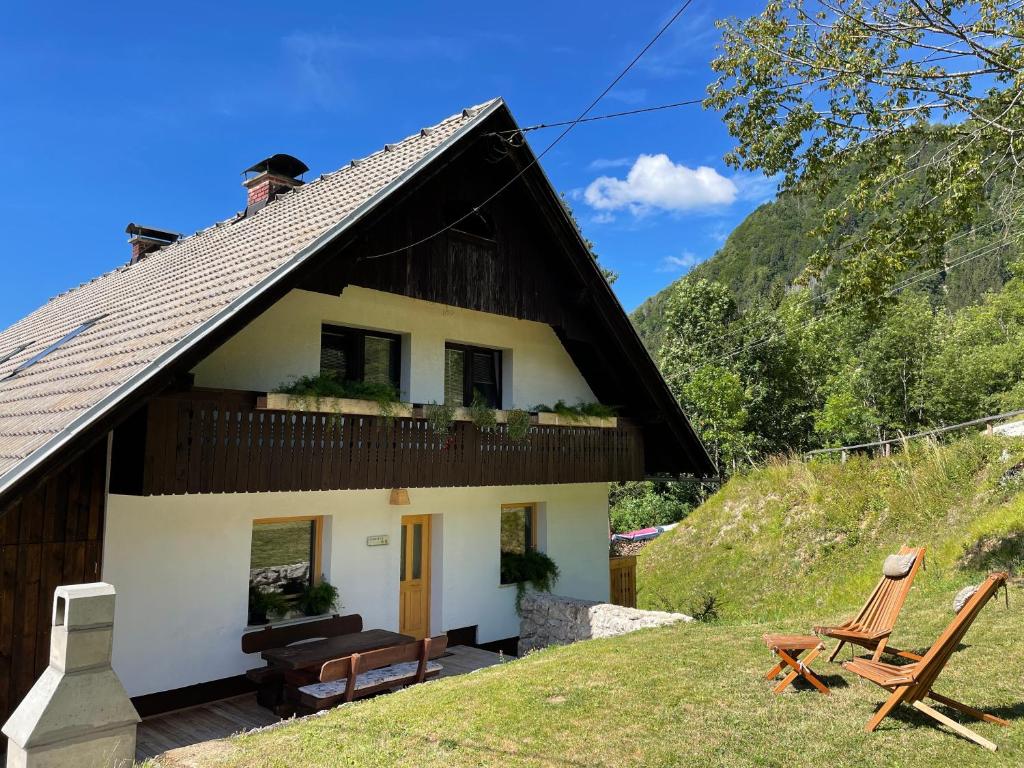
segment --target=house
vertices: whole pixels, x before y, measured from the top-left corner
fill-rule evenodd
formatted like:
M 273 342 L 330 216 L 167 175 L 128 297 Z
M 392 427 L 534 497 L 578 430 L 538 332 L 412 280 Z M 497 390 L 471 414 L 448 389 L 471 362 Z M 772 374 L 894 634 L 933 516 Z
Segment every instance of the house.
M 131 224 L 131 261 L 50 301 L 0 334 L 0 722 L 13 709 L 47 663 L 52 594 L 59 584 L 105 580 L 119 590 L 113 664 L 131 696 L 151 709 L 230 691 L 253 661 L 239 651 L 239 638 L 251 622 L 250 596 L 328 581 L 338 588 L 345 612 L 361 613 L 366 626 L 423 634 L 445 632 L 480 645 L 516 637 L 515 586 L 501 583 L 501 558 L 540 548 L 560 567 L 559 594 L 600 600 L 608 597 L 607 483 L 656 476 L 712 476 L 716 470 L 639 340 L 530 149 L 512 137 L 517 124 L 500 98 L 470 109 L 305 184 L 300 160 L 278 154 L 248 169 L 246 210 L 191 236 Z M 399 402 L 290 398 L 274 393 L 284 382 L 323 373 L 345 383 L 393 387 Z M 559 401 L 611 404 L 617 418 L 575 422 L 535 413 L 526 431 L 521 410 Z M 470 406 L 473 398 L 499 422 L 483 429 L 467 419 L 467 412 L 430 405 Z

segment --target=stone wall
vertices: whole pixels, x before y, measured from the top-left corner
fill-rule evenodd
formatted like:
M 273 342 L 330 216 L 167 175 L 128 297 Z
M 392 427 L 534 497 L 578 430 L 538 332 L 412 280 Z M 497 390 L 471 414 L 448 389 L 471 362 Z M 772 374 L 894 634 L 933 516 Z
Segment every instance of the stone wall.
M 640 629 L 668 625 L 683 621 L 693 621 L 692 617 L 682 614 L 640 610 L 609 604 L 581 600 L 543 593 L 529 592 L 522 598 L 520 628 L 519 655 L 547 646 L 566 644 L 585 639 L 616 636 Z
M 270 566 L 250 570 L 249 584 L 256 586 L 280 590 L 287 582 L 294 582 L 301 585 L 309 582 L 310 562 L 301 562 L 292 565 Z

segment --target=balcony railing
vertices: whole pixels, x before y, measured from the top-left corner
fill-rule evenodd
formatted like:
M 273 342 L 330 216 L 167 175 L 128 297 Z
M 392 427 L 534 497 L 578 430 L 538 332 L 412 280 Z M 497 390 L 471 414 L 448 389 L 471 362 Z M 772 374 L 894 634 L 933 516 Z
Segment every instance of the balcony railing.
M 622 418 L 616 428 L 573 426 L 531 426 L 524 440 L 511 439 L 504 424 L 482 431 L 469 422 L 456 422 L 447 438 L 435 436 L 426 418 L 353 415 L 256 408 L 254 399 L 240 393 L 192 394 L 151 400 L 147 421 L 142 493 L 146 495 L 388 488 L 397 487 L 443 487 L 563 483 L 636 480 L 644 476 L 643 442 L 639 429 Z

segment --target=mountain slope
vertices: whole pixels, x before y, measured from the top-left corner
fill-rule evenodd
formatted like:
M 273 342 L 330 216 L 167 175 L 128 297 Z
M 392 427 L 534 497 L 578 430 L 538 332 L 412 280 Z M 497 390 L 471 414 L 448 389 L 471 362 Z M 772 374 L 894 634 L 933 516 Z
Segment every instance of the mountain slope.
M 810 257 L 819 246 L 819 241 L 810 234 L 818 225 L 825 210 L 833 206 L 849 193 L 852 183 L 852 175 L 836 185 L 823 202 L 808 196 L 783 193 L 776 200 L 762 205 L 747 216 L 728 237 L 722 248 L 680 280 L 703 278 L 723 283 L 731 289 L 741 310 L 776 292 L 788 290 L 803 272 Z M 997 256 L 975 259 L 949 272 L 918 284 L 952 310 L 977 302 L 986 291 L 998 290 L 1009 277 L 1004 265 Z M 633 321 L 649 350 L 656 354 L 660 347 L 667 301 L 675 282 L 639 305 L 632 314 Z M 1000 233 L 983 229 L 982 238 L 970 238 L 970 250 L 975 250 L 995 240 Z M 949 253 L 949 262 L 970 251 L 966 245 L 953 244 Z M 992 216 L 986 209 L 977 227 L 984 228 Z M 851 224 L 855 233 L 859 227 L 855 222 Z

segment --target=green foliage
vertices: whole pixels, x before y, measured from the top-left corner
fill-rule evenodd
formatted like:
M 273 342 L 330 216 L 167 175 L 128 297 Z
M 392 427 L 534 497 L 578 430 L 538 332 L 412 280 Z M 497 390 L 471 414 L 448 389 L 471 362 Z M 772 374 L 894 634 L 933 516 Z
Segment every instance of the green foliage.
M 299 600 L 300 609 L 306 616 L 315 616 L 325 614 L 335 609 L 339 600 L 339 590 L 323 578 L 319 583 L 312 585 L 307 585 L 301 594 Z
M 911 267 L 941 265 L 951 238 L 984 220 L 988 201 L 1008 223 L 1016 220 L 1020 202 L 1012 184 L 1003 182 L 1015 173 L 1023 144 L 1024 108 L 1017 99 L 1024 84 L 1024 49 L 1018 44 L 1024 23 L 1021 7 L 1006 3 L 953 0 L 942 4 L 890 0 L 844 3 L 840 8 L 817 0 L 772 0 L 758 17 L 722 20 L 721 52 L 711 66 L 720 76 L 709 88 L 705 106 L 722 111 L 725 124 L 737 142 L 725 160 L 734 167 L 780 177 L 783 188 L 825 198 L 840 180 L 853 174 L 853 185 L 841 199 L 826 202 L 808 264 L 810 276 L 832 276 L 840 299 L 872 304 Z
M 666 308 L 664 342 L 658 359 L 664 376 L 714 459 L 726 473 L 774 454 L 874 441 L 1024 407 L 1024 279 L 1014 277 L 999 292 L 986 293 L 979 304 L 951 312 L 926 292 L 908 288 L 894 298 L 882 314 L 874 318 L 811 300 L 806 291 L 793 291 L 774 304 L 760 301 L 741 311 L 725 286 L 696 277 L 675 285 Z
M 616 533 L 669 524 L 682 520 L 699 500 L 699 486 L 689 484 L 646 481 L 635 481 L 612 485 L 609 496 L 609 510 L 611 530 Z
M 494 410 L 487 402 L 479 390 L 474 390 L 472 401 L 470 407 L 470 414 L 472 422 L 477 428 L 482 430 L 495 428 L 496 424 L 496 415 Z
M 531 423 L 531 417 L 528 411 L 521 409 L 513 409 L 506 412 L 506 420 L 508 435 L 513 441 L 519 442 L 525 440 L 528 434 Z
M 559 570 L 555 562 L 547 554 L 534 550 L 528 550 L 524 553 L 511 553 L 503 552 L 501 556 L 501 582 L 507 584 L 515 583 L 517 589 L 516 604 L 516 612 L 520 611 L 521 601 L 528 585 L 538 591 L 550 592 L 559 577 Z
M 709 593 L 701 597 L 696 605 L 690 609 L 689 614 L 694 619 L 699 622 L 706 623 L 711 623 L 719 620 L 720 616 L 721 601 L 713 594 Z
M 618 410 L 614 407 L 595 402 L 585 402 L 581 401 L 575 405 L 570 406 L 560 399 L 553 405 L 539 404 L 534 406 L 533 410 L 537 412 L 554 413 L 570 421 L 580 421 L 588 417 L 603 418 L 609 418 L 615 416 Z
M 455 406 L 444 403 L 432 402 L 425 407 L 426 414 L 432 433 L 436 438 L 444 440 L 450 437 L 454 428 L 455 418 Z
M 270 619 L 283 617 L 291 606 L 280 592 L 265 589 L 250 583 L 248 594 L 248 624 L 253 625 L 266 624 Z
M 377 403 L 383 415 L 387 416 L 394 412 L 394 407 L 398 402 L 398 393 L 393 386 L 386 384 L 346 380 L 339 380 L 333 372 L 323 372 L 316 375 L 297 377 L 286 383 L 281 383 L 273 392 L 293 395 L 313 405 L 319 406 L 320 399 L 326 397 L 368 400 Z

